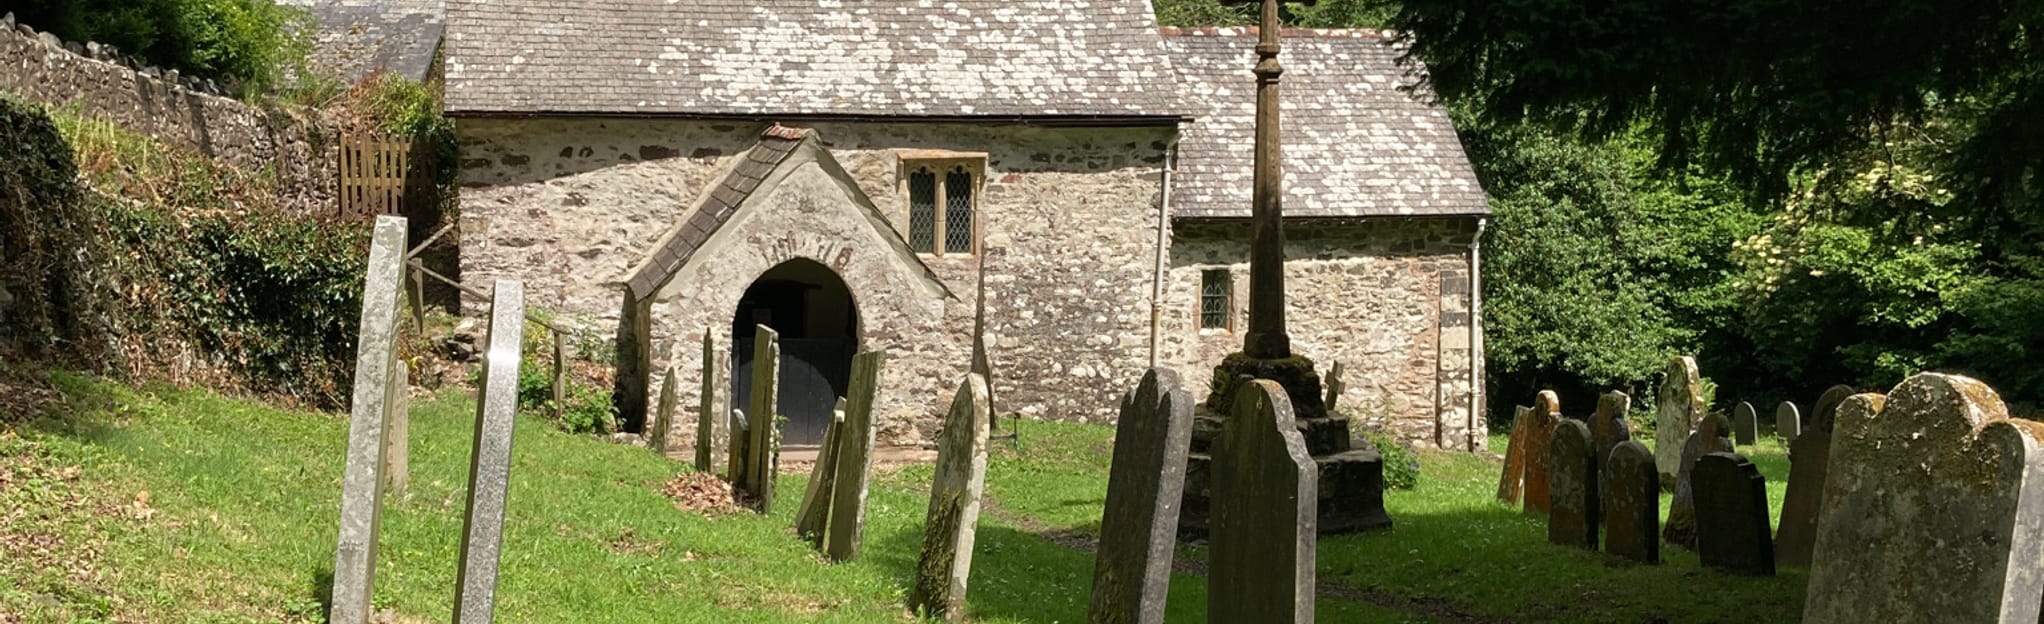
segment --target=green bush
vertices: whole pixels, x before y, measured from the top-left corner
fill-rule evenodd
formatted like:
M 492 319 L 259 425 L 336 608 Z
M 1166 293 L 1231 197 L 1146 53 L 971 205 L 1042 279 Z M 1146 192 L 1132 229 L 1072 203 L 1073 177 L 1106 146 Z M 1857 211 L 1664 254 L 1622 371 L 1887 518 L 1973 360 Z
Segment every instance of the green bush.
M 1385 487 L 1392 489 L 1410 490 L 1416 488 L 1421 472 L 1421 466 L 1418 453 L 1409 443 L 1381 428 L 1373 426 L 1368 426 L 1361 429 L 1361 437 L 1379 451 L 1383 460 L 1383 473 Z
M 20 21 L 69 41 L 94 41 L 112 46 L 154 65 L 228 83 L 244 96 L 267 93 L 280 84 L 285 68 L 302 68 L 310 49 L 310 20 L 302 9 L 275 4 L 272 0 L 23 0 L 11 8 Z

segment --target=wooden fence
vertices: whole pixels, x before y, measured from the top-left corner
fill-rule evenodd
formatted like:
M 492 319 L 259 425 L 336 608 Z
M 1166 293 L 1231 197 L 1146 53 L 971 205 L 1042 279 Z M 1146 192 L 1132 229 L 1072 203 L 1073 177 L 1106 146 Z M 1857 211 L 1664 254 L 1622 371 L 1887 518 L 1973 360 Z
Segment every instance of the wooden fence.
M 382 135 L 343 133 L 340 138 L 339 161 L 339 202 L 338 211 L 340 216 L 379 215 L 404 215 L 404 203 L 407 192 L 407 175 L 412 146 L 409 139 Z

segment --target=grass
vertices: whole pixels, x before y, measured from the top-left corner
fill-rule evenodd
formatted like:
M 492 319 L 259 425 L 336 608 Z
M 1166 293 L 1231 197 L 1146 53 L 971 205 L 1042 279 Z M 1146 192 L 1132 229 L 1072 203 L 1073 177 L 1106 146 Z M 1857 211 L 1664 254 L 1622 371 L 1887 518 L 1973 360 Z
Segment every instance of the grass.
M 199 391 L 130 387 L 58 373 L 51 378 L 66 397 L 51 416 L 0 433 L 0 515 L 0 590 L 0 622 L 317 622 L 333 554 L 346 422 L 336 415 L 282 410 Z M 685 468 L 639 449 L 556 432 L 538 419 L 518 419 L 497 615 L 504 622 L 877 622 L 913 620 L 902 607 L 916 559 L 931 467 L 910 466 L 878 476 L 870 496 L 864 557 L 846 564 L 826 564 L 788 528 L 806 477 L 789 473 L 779 480 L 775 514 L 706 516 L 677 509 L 658 488 Z M 1546 545 L 1543 523 L 1493 501 L 1497 462 L 1464 454 L 1428 453 L 1419 489 L 1387 494 L 1394 531 L 1328 538 L 1319 549 L 1321 576 L 1392 600 L 1320 599 L 1321 621 L 1392 622 L 1489 618 L 1519 621 L 1792 621 L 1799 612 L 1804 576 L 1745 579 L 1701 569 L 1693 556 L 1671 549 L 1665 566 L 1615 565 L 1599 555 Z M 978 622 L 1081 622 L 1088 598 L 1093 556 L 1070 545 L 1097 535 L 1113 430 L 1087 425 L 1023 423 L 1023 440 L 994 444 L 969 596 L 969 614 Z M 458 393 L 442 393 L 412 408 L 412 486 L 384 515 L 375 603 L 407 622 L 444 621 L 451 610 L 474 403 Z M 1176 574 L 1168 607 L 1170 621 L 1203 621 L 1207 587 L 1200 575 Z M 1786 467 L 1777 445 L 1749 453 L 1769 476 L 1776 505 Z

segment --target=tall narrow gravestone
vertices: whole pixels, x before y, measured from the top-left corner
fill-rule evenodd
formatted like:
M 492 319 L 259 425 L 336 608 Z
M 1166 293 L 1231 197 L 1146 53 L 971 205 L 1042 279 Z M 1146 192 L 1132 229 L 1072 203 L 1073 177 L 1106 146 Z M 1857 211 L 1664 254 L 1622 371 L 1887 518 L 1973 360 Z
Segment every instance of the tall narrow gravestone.
M 1757 414 L 1754 407 L 1750 403 L 1741 402 L 1736 405 L 1731 422 L 1732 428 L 1732 436 L 1736 445 L 1745 446 L 1750 446 L 1756 443 L 1758 438 L 1758 425 Z
M 1168 369 L 1154 367 L 1122 399 L 1101 526 L 1101 539 L 1095 565 L 1088 621 L 1094 624 L 1162 624 L 1164 617 L 1193 419 L 1193 400 L 1180 386 L 1177 375 Z
M 745 482 L 750 441 L 749 420 L 743 410 L 733 409 L 730 414 L 727 427 L 728 433 L 727 465 L 726 469 L 727 481 L 731 484 L 734 495 L 749 490 Z
M 1721 414 L 1712 413 L 1704 416 L 1698 427 L 1685 443 L 1663 536 L 1668 543 L 1691 549 L 1696 549 L 1696 507 L 1693 478 L 1694 466 L 1699 459 L 1710 453 L 1732 453 L 1735 449 L 1727 435 L 1729 426 Z
M 456 590 L 455 624 L 486 624 L 492 621 L 510 469 L 524 318 L 523 284 L 509 279 L 495 282 L 487 340 L 488 349 L 483 366 L 483 382 L 475 421 L 461 557 Z
M 702 368 L 700 378 L 699 404 L 694 452 L 694 467 L 697 472 L 707 473 L 712 470 L 715 424 L 720 411 L 716 408 L 717 366 L 713 334 L 706 328 L 702 341 L 703 351 Z
M 386 427 L 392 415 L 389 386 L 397 360 L 396 347 L 406 239 L 406 220 L 400 217 L 381 216 L 376 221 L 367 266 L 358 334 L 357 358 L 351 398 L 349 437 L 343 480 L 343 492 L 333 576 L 331 622 L 338 624 L 366 624 L 371 616 L 377 545 L 385 478 L 382 473 L 387 459 Z
M 748 441 L 746 447 L 746 477 L 743 484 L 747 492 L 757 503 L 759 512 L 763 514 L 771 513 L 778 456 L 778 413 L 776 409 L 779 354 L 778 332 L 764 325 L 757 325 L 748 410 Z
M 1532 408 L 1521 406 L 1515 406 L 1513 427 L 1509 437 L 1497 494 L 1499 500 L 1508 505 L 1519 505 L 1523 497 L 1523 481 L 1526 467 L 1528 442 L 1534 422 L 1530 415 Z
M 1775 573 L 1765 479 L 1747 458 L 1733 453 L 1710 453 L 1699 459 L 1692 474 L 1696 509 L 1697 551 L 1703 565 L 1741 574 L 1767 576 Z
M 1664 483 L 1672 486 L 1681 467 L 1683 449 L 1692 431 L 1705 411 L 1703 400 L 1700 374 L 1694 359 L 1688 356 L 1679 356 L 1671 360 L 1665 371 L 1656 402 L 1655 458 L 1660 477 Z
M 389 496 L 395 496 L 402 500 L 408 487 L 409 476 L 409 366 L 403 359 L 397 359 L 392 366 L 392 376 L 389 383 L 388 409 L 389 419 L 386 436 L 385 466 L 384 470 Z
M 976 374 L 969 374 L 954 398 L 939 441 L 939 454 L 910 605 L 912 611 L 956 622 L 966 619 L 964 605 L 971 566 L 986 467 L 990 420 L 985 379 Z
M 1316 589 L 1317 503 L 1318 473 L 1296 424 L 1290 400 L 1282 387 L 1273 381 L 1255 380 L 1238 391 L 1232 412 L 1214 446 L 1213 508 L 1210 536 L 1210 586 L 1226 590 L 1208 592 L 1208 622 L 1313 623 Z
M 1775 411 L 1775 429 L 1778 435 L 1786 442 L 1792 443 L 1802 432 L 1801 414 L 1795 404 L 1785 401 L 1780 403 Z
M 652 422 L 647 431 L 646 440 L 647 446 L 657 456 L 665 457 L 667 442 L 677 406 L 676 387 L 676 372 L 672 367 L 668 367 L 664 374 L 655 414 Z
M 1524 478 L 1524 512 L 1546 514 L 1550 508 L 1549 476 L 1551 461 L 1548 455 L 1551 438 L 1561 419 L 1558 396 L 1552 390 L 1540 392 L 1529 415 L 1532 421 L 1528 431 L 1526 462 L 1526 472 Z
M 1906 379 L 1889 393 L 1884 406 L 1876 409 L 1866 395 L 1851 397 L 1836 413 L 1831 467 L 1808 585 L 1804 621 L 1816 624 L 1855 622 L 2038 622 L 2044 591 L 2044 463 L 2044 423 L 2013 418 L 1997 394 L 1982 382 L 1955 375 L 1924 373 Z
M 864 352 L 853 357 L 845 414 L 845 422 L 839 432 L 839 449 L 825 542 L 825 555 L 833 561 L 848 561 L 856 558 L 861 547 L 865 509 L 875 441 L 874 406 L 885 358 L 884 352 Z
M 1549 444 L 1551 504 L 1548 523 L 1548 538 L 1550 543 L 1596 550 L 1598 545 L 1598 467 L 1593 452 L 1593 440 L 1588 427 L 1580 421 L 1564 419 L 1556 428 Z
M 1617 444 L 1606 459 L 1602 478 L 1605 484 L 1603 501 L 1604 541 L 1606 553 L 1649 564 L 1659 563 L 1659 498 L 1660 486 L 1654 455 L 1640 442 L 1628 440 Z
M 1826 391 L 1814 405 L 1818 406 L 1800 434 L 1790 445 L 1791 464 L 1775 546 L 1777 564 L 1783 566 L 1806 567 L 1810 565 L 1823 508 L 1823 499 L 1831 463 L 1832 428 L 1840 411 L 1850 405 L 1864 413 L 1853 413 L 1852 418 L 1865 420 L 1882 409 L 1886 397 L 1876 394 L 1863 395 L 1864 401 L 1847 402 L 1853 389 L 1843 386 L 1835 386 Z
M 824 542 L 836 472 L 841 431 L 845 418 L 846 401 L 841 396 L 834 407 L 832 419 L 826 426 L 825 433 L 802 498 L 795 515 L 795 529 L 797 534 L 815 546 L 821 547 Z

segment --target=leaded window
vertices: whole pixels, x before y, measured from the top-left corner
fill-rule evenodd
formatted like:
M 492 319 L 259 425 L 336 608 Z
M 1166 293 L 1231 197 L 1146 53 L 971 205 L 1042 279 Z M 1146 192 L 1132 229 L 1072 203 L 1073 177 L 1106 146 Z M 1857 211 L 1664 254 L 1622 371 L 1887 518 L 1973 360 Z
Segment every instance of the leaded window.
M 910 200 L 909 229 L 908 241 L 913 251 L 920 253 L 935 253 L 935 233 L 937 225 L 936 205 L 937 181 L 933 172 L 926 168 L 919 168 L 910 172 L 908 179 L 908 187 Z
M 946 175 L 944 187 L 946 191 L 945 232 L 945 254 L 969 254 L 973 253 L 974 229 L 973 175 L 962 166 L 958 166 Z
M 908 199 L 908 242 L 915 253 L 939 256 L 977 254 L 979 235 L 977 212 L 978 194 L 986 160 L 983 155 L 936 151 L 905 152 L 902 158 L 903 186 Z
M 1200 329 L 1229 329 L 1232 316 L 1230 273 L 1227 269 L 1210 269 L 1201 271 L 1200 320 Z

